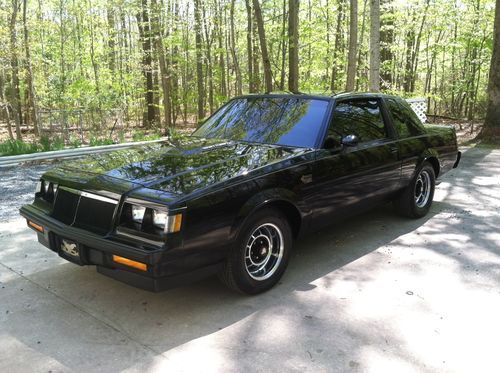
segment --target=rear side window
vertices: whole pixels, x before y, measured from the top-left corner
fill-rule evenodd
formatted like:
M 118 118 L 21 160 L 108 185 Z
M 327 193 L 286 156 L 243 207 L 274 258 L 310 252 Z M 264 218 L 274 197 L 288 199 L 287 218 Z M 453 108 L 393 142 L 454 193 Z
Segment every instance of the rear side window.
M 386 99 L 388 107 L 393 119 L 394 126 L 398 133 L 400 138 L 404 138 L 408 137 L 417 136 L 423 134 L 425 131 L 422 124 L 419 119 L 411 108 L 408 103 L 403 100 L 398 100 L 391 98 Z
M 356 100 L 342 101 L 337 103 L 334 111 L 332 124 L 329 129 L 329 136 L 340 139 L 345 136 L 353 134 L 357 136 L 360 142 L 367 142 L 387 138 L 387 134 L 385 125 L 380 108 L 379 100 L 361 99 L 363 100 Z

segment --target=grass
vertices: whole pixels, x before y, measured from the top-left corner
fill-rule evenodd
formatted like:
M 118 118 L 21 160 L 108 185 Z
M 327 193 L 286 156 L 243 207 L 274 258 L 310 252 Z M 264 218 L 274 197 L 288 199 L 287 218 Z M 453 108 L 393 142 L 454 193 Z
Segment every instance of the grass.
M 31 143 L 27 143 L 20 140 L 8 140 L 0 144 L 0 156 L 16 155 L 25 154 L 35 153 L 39 151 L 39 145 Z
M 162 137 L 161 134 L 157 133 L 147 134 L 142 131 L 136 131 L 132 136 L 133 141 L 135 142 L 144 141 L 157 140 L 161 138 Z
M 78 148 L 82 146 L 82 141 L 78 138 L 70 138 L 68 143 L 66 146 L 64 139 L 58 136 L 51 138 L 47 136 L 42 136 L 38 141 L 38 143 L 27 142 L 20 140 L 14 140 L 10 139 L 0 143 L 0 156 L 9 156 L 42 152 L 60 150 L 67 148 Z M 156 140 L 162 137 L 160 133 L 154 133 L 148 134 L 142 131 L 137 131 L 133 134 L 132 138 L 134 142 L 143 141 Z M 89 142 L 89 146 L 98 146 L 115 144 L 116 142 L 110 138 L 100 138 L 95 136 L 90 138 Z M 119 139 L 120 143 L 125 142 L 124 134 L 120 134 Z

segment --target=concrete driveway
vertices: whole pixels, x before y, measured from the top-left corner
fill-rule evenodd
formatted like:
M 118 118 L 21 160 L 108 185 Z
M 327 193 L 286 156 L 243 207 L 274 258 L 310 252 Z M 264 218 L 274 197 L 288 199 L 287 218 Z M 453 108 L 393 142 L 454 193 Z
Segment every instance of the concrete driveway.
M 245 297 L 229 291 L 212 278 L 200 283 L 157 294 L 141 291 L 97 274 L 93 267 L 79 267 L 64 261 L 36 242 L 35 235 L 13 211 L 30 199 L 33 192 L 32 181 L 42 170 L 36 167 L 0 170 L 2 221 L 0 225 L 0 372 L 45 372 L 188 371 L 209 372 L 234 371 L 387 372 L 500 372 L 500 214 L 500 150 L 475 149 L 465 151 L 461 166 L 444 177 L 437 191 L 430 215 L 420 220 L 406 220 L 395 215 L 390 206 L 385 206 L 298 242 L 289 267 L 279 286 L 261 296 Z

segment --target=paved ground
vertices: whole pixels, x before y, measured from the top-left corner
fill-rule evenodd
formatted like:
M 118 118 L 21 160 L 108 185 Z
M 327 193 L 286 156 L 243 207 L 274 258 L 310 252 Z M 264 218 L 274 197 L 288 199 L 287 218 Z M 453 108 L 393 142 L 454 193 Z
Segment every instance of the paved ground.
M 97 274 L 92 267 L 81 268 L 62 260 L 35 242 L 35 236 L 11 210 L 22 202 L 30 200 L 33 186 L 26 187 L 44 167 L 1 169 L 0 278 L 0 372 L 97 371 L 106 372 L 151 370 L 218 372 L 222 371 L 399 372 L 500 372 L 499 338 L 500 334 L 500 150 L 472 149 L 465 152 L 461 167 L 448 174 L 439 187 L 429 217 L 416 221 L 400 219 L 386 206 L 298 242 L 289 268 L 280 285 L 268 293 L 255 297 L 241 296 L 225 289 L 214 279 L 164 293 L 154 294 L 132 288 Z

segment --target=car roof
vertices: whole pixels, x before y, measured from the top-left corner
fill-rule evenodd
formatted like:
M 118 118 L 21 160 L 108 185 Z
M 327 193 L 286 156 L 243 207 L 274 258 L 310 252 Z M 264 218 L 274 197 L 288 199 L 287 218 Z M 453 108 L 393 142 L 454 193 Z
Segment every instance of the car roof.
M 336 94 L 330 96 L 322 94 L 291 93 L 287 92 L 274 92 L 276 93 L 256 94 L 248 94 L 236 97 L 234 98 L 291 98 L 289 97 L 295 98 L 312 99 L 327 100 L 365 98 L 374 98 L 393 97 L 397 97 L 395 96 L 381 93 L 365 92 L 344 92 Z

